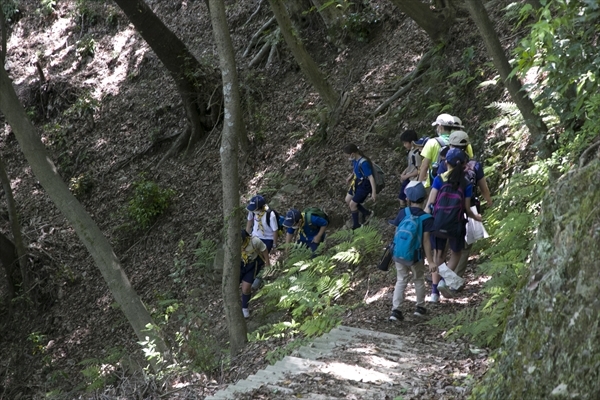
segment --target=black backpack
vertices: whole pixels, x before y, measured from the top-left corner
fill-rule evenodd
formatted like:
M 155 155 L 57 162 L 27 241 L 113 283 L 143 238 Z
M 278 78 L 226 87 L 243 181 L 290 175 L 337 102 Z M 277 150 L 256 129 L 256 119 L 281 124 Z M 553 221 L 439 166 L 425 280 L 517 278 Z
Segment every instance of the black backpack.
M 267 223 L 272 230 L 277 231 L 282 231 L 284 228 L 283 224 L 283 220 L 280 215 L 277 211 L 269 208 L 269 209 L 266 214 L 266 217 Z M 271 214 L 274 213 L 276 218 L 277 223 L 277 227 L 275 228 L 271 226 Z

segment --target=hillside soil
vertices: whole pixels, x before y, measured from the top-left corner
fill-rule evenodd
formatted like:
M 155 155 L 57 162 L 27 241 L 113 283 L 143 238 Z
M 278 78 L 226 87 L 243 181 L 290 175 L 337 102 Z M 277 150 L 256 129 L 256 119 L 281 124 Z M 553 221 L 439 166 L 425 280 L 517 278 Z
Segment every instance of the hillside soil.
M 168 304 L 176 304 L 186 324 L 185 336 L 195 330 L 210 352 L 202 366 L 210 373 L 194 373 L 160 382 L 149 379 L 137 365 L 142 356 L 134 334 L 113 299 L 88 253 L 32 174 L 8 125 L 0 125 L 0 152 L 11 179 L 35 284 L 31 291 L 35 304 L 17 298 L 10 317 L 7 304 L 2 304 L 0 399 L 42 398 L 48 393 L 66 398 L 162 398 L 199 399 L 266 366 L 269 351 L 282 348 L 290 339 L 250 342 L 243 353 L 230 360 L 226 357 L 227 333 L 222 306 L 219 270 L 201 262 L 193 253 L 203 240 L 220 243 L 222 222 L 219 149 L 220 128 L 213 129 L 188 157 L 174 157 L 156 167 L 186 123 L 180 95 L 158 59 L 113 4 L 57 2 L 51 11 L 40 9 L 39 2 L 20 1 L 20 12 L 11 23 L 6 66 L 21 99 L 61 173 L 113 245 L 132 284 L 155 317 L 165 319 Z M 371 16 L 363 32 L 348 32 L 329 43 L 321 20 L 314 12 L 301 20 L 308 49 L 337 89 L 348 93 L 352 101 L 337 127 L 323 141 L 319 128 L 322 104 L 281 42 L 272 65 L 248 68 L 250 57 L 242 57 L 250 38 L 271 16 L 265 1 L 228 2 L 228 16 L 238 61 L 250 147 L 240 158 L 242 203 L 258 192 L 265 193 L 278 210 L 318 205 L 332 216 L 331 230 L 343 229 L 349 216 L 344 201 L 349 164 L 340 149 L 348 142 L 358 143 L 387 173 L 388 186 L 372 207 L 387 240 L 392 234 L 383 222 L 397 213 L 396 193 L 405 156 L 398 135 L 410 126 L 428 137 L 432 133 L 429 119 L 438 109 L 420 112 L 431 104 L 418 105 L 418 98 L 409 99 L 411 115 L 397 111 L 374 117 L 370 113 L 397 90 L 393 83 L 411 71 L 432 43 L 414 23 L 385 1 L 372 1 Z M 341 301 L 349 305 L 362 304 L 348 312 L 342 324 L 407 336 L 421 352 L 442 353 L 448 363 L 432 366 L 427 381 L 418 382 L 422 399 L 464 398 L 470 386 L 486 369 L 486 352 L 463 342 L 445 342 L 443 331 L 426 323 L 430 318 L 477 305 L 479 284 L 473 274 L 474 263 L 469 273 L 471 283 L 458 298 L 428 306 L 427 318 L 412 317 L 414 296 L 402 306 L 407 320 L 393 324 L 388 319 L 395 276 L 378 271 L 373 264 L 360 266 L 352 292 Z M 158 15 L 179 35 L 201 62 L 218 66 L 206 3 L 170 0 L 150 3 Z M 126 214 L 136 181 L 150 180 L 176 193 L 169 208 L 147 229 L 139 229 Z M 456 24 L 446 51 L 448 63 L 464 61 L 463 47 L 470 46 L 474 52 L 471 62 L 484 62 L 485 54 L 477 36 L 466 23 Z M 111 387 L 84 393 L 84 388 L 97 380 L 85 372 L 87 365 L 104 365 Z M 260 314 L 260 302 L 255 302 L 248 324 L 251 331 L 276 317 Z M 477 123 L 480 115 L 465 113 L 472 105 L 456 103 L 468 122 Z M 0 231 L 9 234 L 8 214 L 0 209 Z M 107 360 L 116 356 L 119 367 L 111 371 Z M 175 338 L 174 325 L 166 323 L 166 331 Z

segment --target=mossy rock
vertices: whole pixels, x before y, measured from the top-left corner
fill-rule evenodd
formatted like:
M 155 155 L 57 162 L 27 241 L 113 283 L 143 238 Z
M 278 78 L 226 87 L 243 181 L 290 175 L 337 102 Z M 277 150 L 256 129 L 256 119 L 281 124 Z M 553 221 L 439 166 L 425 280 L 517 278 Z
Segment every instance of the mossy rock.
M 513 313 L 508 322 L 496 363 L 472 394 L 472 399 L 596 399 L 600 394 L 600 274 L 600 205 L 600 161 L 594 160 L 587 166 L 567 174 L 549 189 L 542 206 L 541 220 L 532 257 L 531 271 L 529 281 L 517 296 Z

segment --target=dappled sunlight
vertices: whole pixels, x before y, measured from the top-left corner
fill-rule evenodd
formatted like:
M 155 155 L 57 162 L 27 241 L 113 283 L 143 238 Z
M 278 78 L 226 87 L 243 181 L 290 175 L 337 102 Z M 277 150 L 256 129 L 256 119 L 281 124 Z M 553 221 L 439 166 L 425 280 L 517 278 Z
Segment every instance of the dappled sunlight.
M 367 382 L 393 382 L 393 377 L 383 373 L 367 369 L 359 366 L 336 362 L 331 362 L 321 369 L 321 372 L 327 373 L 340 379 Z
M 383 299 L 387 297 L 389 293 L 393 291 L 393 287 L 383 287 L 385 288 L 381 288 L 378 292 L 373 295 L 366 298 L 365 301 L 366 304 L 370 304 L 379 300 Z

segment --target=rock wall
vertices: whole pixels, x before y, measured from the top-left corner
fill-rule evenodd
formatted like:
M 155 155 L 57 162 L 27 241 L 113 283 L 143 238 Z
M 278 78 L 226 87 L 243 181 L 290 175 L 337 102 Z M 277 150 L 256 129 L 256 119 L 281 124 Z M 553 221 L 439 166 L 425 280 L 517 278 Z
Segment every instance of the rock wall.
M 543 202 L 541 220 L 532 257 L 532 268 L 528 284 L 518 293 L 513 314 L 508 322 L 502 345 L 494 366 L 488 373 L 480 386 L 475 389 L 472 398 L 477 399 L 600 399 L 600 171 L 600 161 L 596 159 L 585 167 L 574 171 L 561 178 L 549 191 Z

